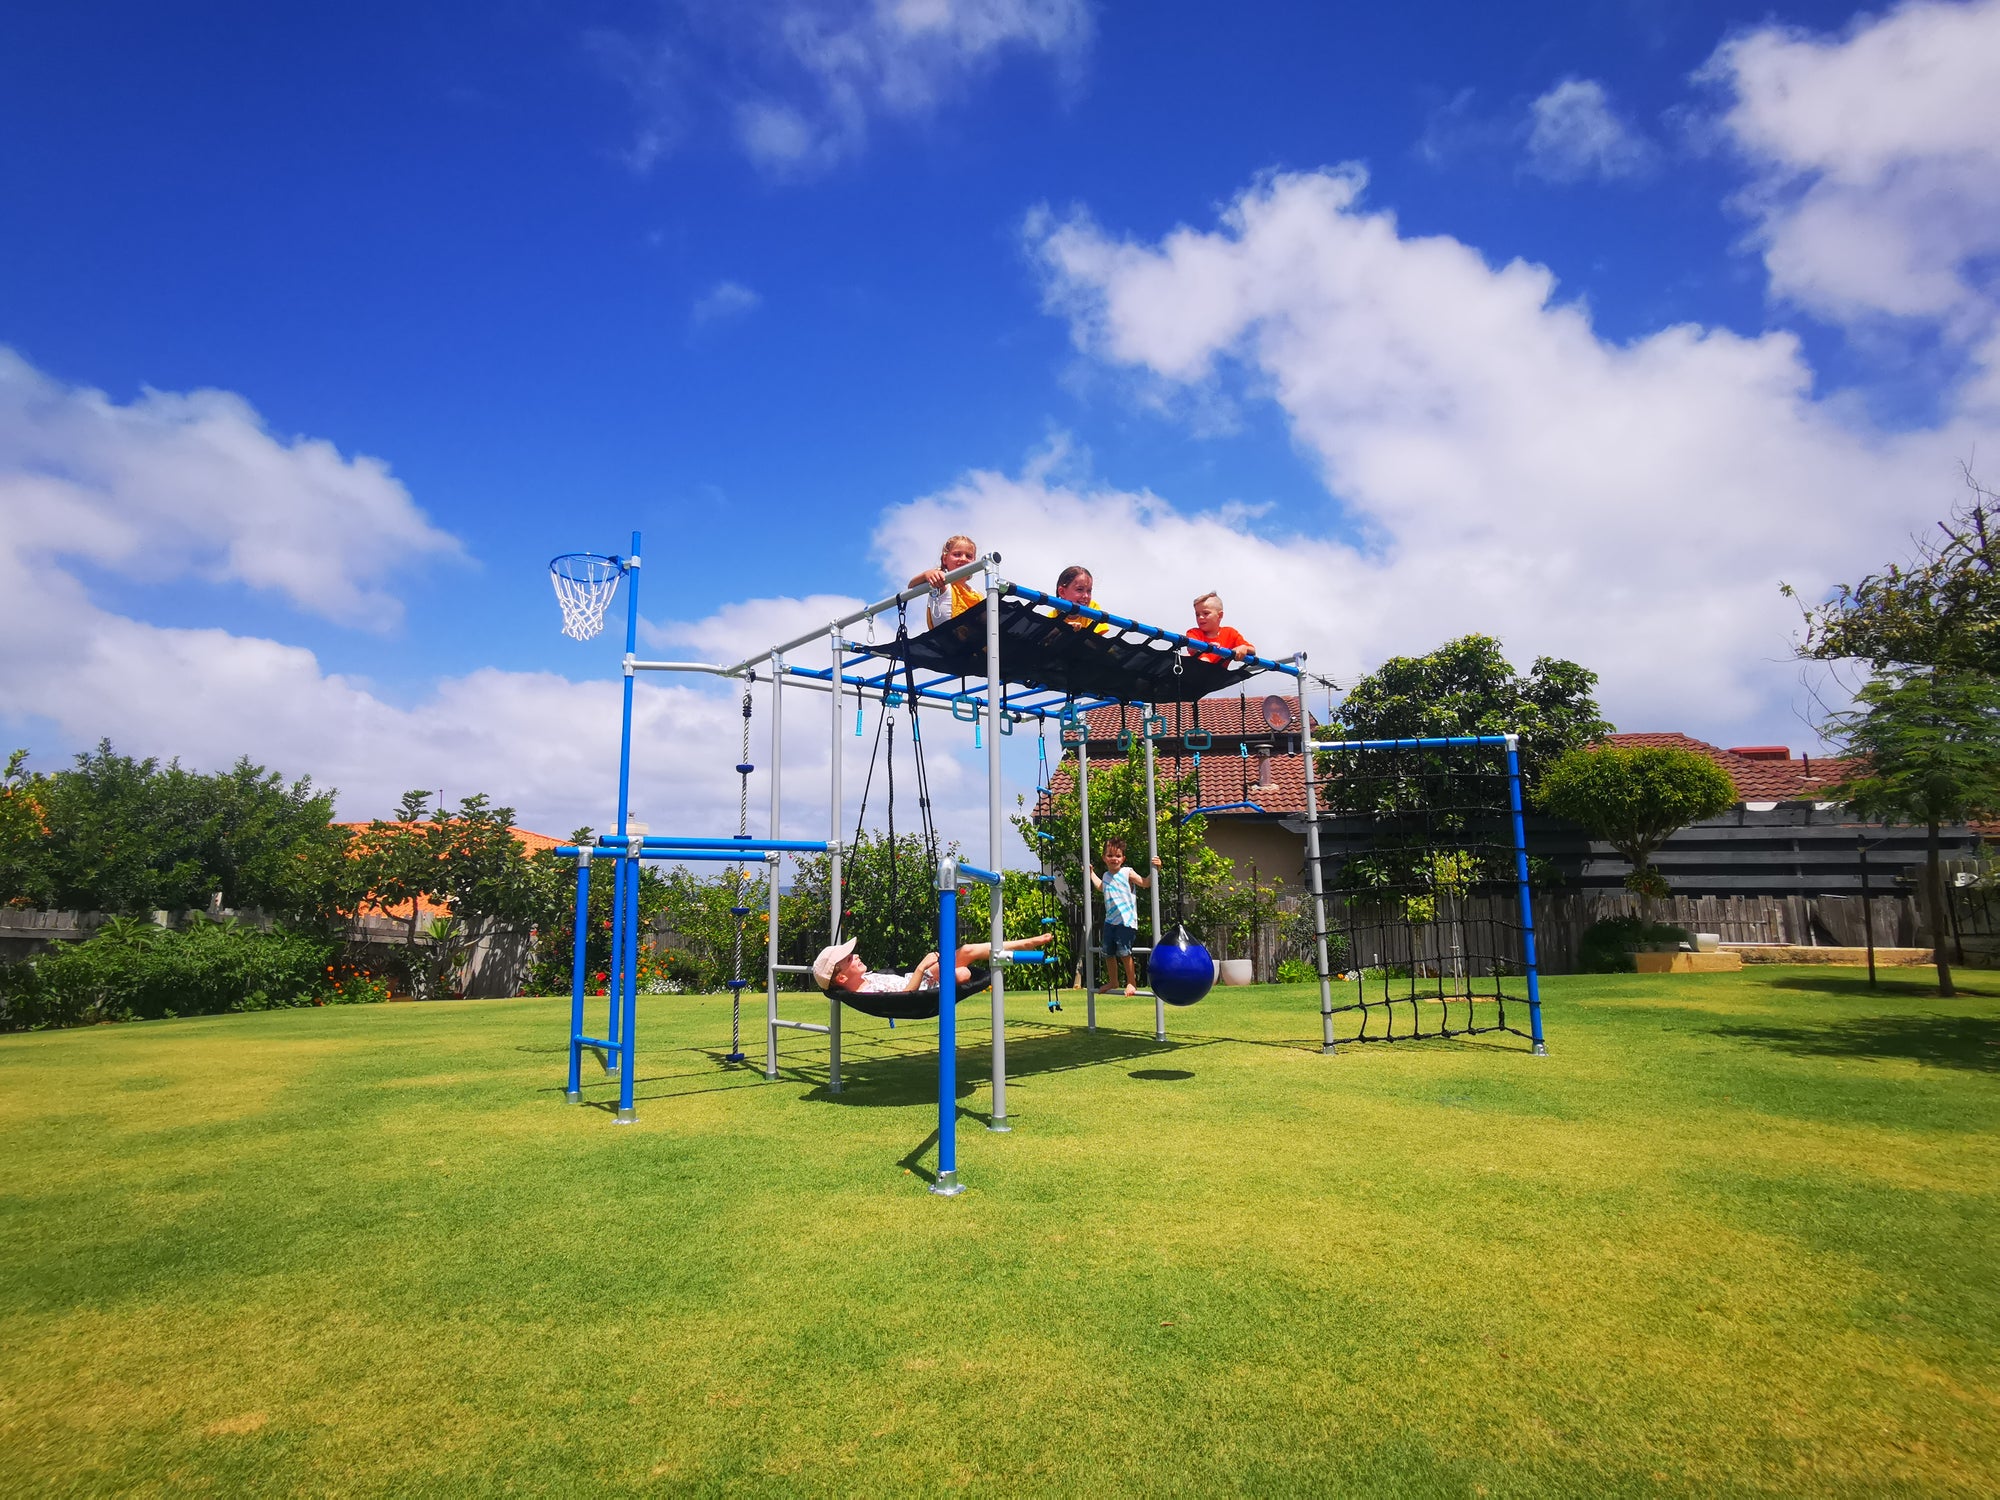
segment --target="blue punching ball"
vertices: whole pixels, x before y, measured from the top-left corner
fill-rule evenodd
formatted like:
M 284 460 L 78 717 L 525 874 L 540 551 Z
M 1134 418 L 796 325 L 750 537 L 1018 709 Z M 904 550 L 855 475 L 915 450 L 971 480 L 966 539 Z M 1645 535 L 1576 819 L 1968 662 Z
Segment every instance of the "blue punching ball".
M 1214 963 L 1205 945 L 1190 938 L 1184 926 L 1178 928 L 1171 939 L 1156 946 L 1150 955 L 1149 972 L 1151 989 L 1165 1003 L 1177 1006 L 1191 1005 L 1201 1000 L 1211 990 L 1215 973 Z

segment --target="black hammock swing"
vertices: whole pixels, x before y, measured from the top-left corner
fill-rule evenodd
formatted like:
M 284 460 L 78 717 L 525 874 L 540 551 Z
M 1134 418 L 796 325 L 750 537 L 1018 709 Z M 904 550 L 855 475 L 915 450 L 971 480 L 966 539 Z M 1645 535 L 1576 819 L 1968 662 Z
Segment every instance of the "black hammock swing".
M 858 812 L 853 847 L 858 853 L 877 759 L 886 765 L 886 883 L 887 942 L 894 951 L 893 967 L 906 973 L 932 945 L 930 882 L 921 883 L 915 895 L 915 920 L 904 909 L 912 903 L 900 896 L 895 828 L 894 707 L 885 698 Z M 906 991 L 861 993 L 827 987 L 821 993 L 868 1016 L 894 1021 L 935 1019 L 941 1012 L 941 991 L 935 987 Z M 932 817 L 918 716 L 918 703 L 908 651 L 889 648 L 904 670 L 904 698 L 910 713 L 912 754 L 917 778 L 917 795 L 926 868 L 934 871 L 938 862 L 938 843 Z M 960 1002 L 991 987 L 991 969 L 979 969 L 957 987 Z M 910 640 L 906 615 L 899 612 L 896 648 L 906 647 Z M 840 927 L 843 934 L 852 908 L 842 909 Z M 887 756 L 882 755 L 886 733 Z
M 1127 640 L 1127 632 L 1074 626 L 1058 614 L 1012 599 L 1000 603 L 1000 667 L 1004 681 L 1081 698 L 1098 697 L 1155 704 L 1196 701 L 1264 670 L 1219 652 L 1196 654 L 1159 639 Z M 986 672 L 986 600 L 981 601 L 944 623 L 913 637 L 900 627 L 894 641 L 866 649 L 903 664 L 949 675 L 983 679 Z

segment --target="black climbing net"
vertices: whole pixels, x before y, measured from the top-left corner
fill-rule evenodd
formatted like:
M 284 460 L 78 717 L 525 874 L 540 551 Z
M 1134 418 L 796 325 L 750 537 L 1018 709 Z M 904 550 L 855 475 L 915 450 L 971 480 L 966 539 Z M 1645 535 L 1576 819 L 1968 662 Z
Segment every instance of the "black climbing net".
M 1471 744 L 1440 747 L 1318 750 L 1320 867 L 1326 897 L 1328 954 L 1338 1041 L 1407 1040 L 1505 1032 L 1526 1038 L 1528 983 L 1527 932 L 1505 746 Z

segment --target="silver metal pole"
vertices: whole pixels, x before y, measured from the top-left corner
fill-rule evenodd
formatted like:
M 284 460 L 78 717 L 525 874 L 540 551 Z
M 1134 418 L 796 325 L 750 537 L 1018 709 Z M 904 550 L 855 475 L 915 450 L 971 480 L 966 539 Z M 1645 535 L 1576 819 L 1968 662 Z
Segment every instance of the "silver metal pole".
M 843 807 L 843 732 L 842 633 L 839 627 L 828 628 L 831 662 L 829 841 L 829 943 L 839 941 L 843 903 L 842 827 Z M 829 1042 L 829 1091 L 834 1094 L 842 1092 L 841 1057 L 843 1006 L 839 1000 L 830 998 L 827 1031 Z
M 1080 888 L 1082 920 L 1081 925 L 1082 971 L 1086 995 L 1087 1031 L 1096 1030 L 1096 991 L 1091 937 L 1093 923 L 1091 875 L 1091 853 L 1088 786 L 1088 718 L 1080 716 L 1079 721 L 1082 742 L 1077 746 L 1079 756 L 1078 779 L 1080 814 L 1080 836 L 1082 859 Z
M 1316 950 L 1323 1035 L 1323 1053 L 1329 1055 L 1335 1052 L 1326 925 L 1326 911 L 1322 881 L 1313 744 L 1309 715 L 1302 687 L 1300 695 L 1300 709 L 1306 805 L 1306 834 L 1308 875 L 1315 911 Z M 1306 654 L 1299 653 L 1292 659 L 1302 667 Z
M 702 673 L 725 676 L 741 676 L 741 669 L 707 663 L 672 661 L 644 661 L 634 658 L 630 664 L 634 671 L 658 671 Z
M 995 567 L 986 571 L 986 656 L 987 694 L 985 731 L 987 756 L 989 847 L 988 868 L 1002 878 L 990 888 L 992 1075 L 993 1104 L 988 1129 L 1001 1133 L 1012 1129 L 1006 1118 L 1005 986 L 1006 964 L 1000 960 L 1004 950 L 1004 874 L 1001 747 L 1001 699 L 1004 686 L 1000 662 L 1000 611 L 1002 582 Z M 950 956 L 941 954 L 941 961 L 950 962 Z
M 777 1050 L 778 1046 L 779 875 L 782 869 L 781 860 L 772 860 L 767 865 L 768 892 L 767 977 L 767 1054 L 766 1077 L 773 1080 L 778 1076 Z M 782 692 L 785 673 L 781 656 L 774 651 L 769 658 L 771 677 L 771 772 L 769 806 L 768 838 L 780 837 L 782 765 Z
M 930 592 L 929 584 L 920 584 L 901 591 L 832 622 L 832 628 L 841 629 Z M 792 650 L 817 641 L 824 627 L 815 630 L 722 670 L 725 675 L 737 674 L 758 664 L 765 656 L 778 657 Z M 945 585 L 960 580 L 999 562 L 998 556 L 990 554 L 942 575 Z
M 1155 747 L 1151 734 L 1144 734 L 1144 755 L 1149 861 L 1147 873 L 1153 950 L 1157 951 L 1162 943 L 1162 929 L 1160 899 L 1160 874 L 1157 843 L 1158 837 L 1155 774 Z M 1164 1024 L 1164 1003 L 1155 992 L 1155 1040 L 1166 1040 Z M 1142 733 L 1146 728 L 1146 719 L 1142 718 Z M 1151 983 L 1149 954 L 1149 989 Z

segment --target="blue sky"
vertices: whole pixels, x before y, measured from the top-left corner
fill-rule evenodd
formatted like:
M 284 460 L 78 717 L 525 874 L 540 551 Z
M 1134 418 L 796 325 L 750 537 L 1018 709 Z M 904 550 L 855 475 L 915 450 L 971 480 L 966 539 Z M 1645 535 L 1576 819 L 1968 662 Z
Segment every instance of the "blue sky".
M 0 436 L 15 665 L 0 669 L 0 716 L 43 765 L 94 739 L 205 764 L 249 754 L 339 783 L 358 817 L 413 783 L 472 780 L 552 828 L 596 816 L 611 656 L 560 639 L 543 566 L 551 553 L 647 533 L 646 616 L 677 655 L 782 635 L 927 563 L 949 521 L 1041 576 L 1082 548 L 1108 604 L 1177 625 L 1199 586 L 1231 597 L 1231 622 L 1342 677 L 1474 627 L 1596 667 L 1620 726 L 1811 744 L 1777 579 L 1816 589 L 1892 557 L 1949 502 L 1995 421 L 1993 266 L 2000 248 L 1999 7 L 1631 4 L 1216 7 L 1007 0 L 691 4 L 14 7 L 0 24 L 0 345 L 12 351 Z M 717 728 L 715 693 L 674 686 L 648 712 L 662 805 L 697 819 L 724 783 L 686 769 Z

